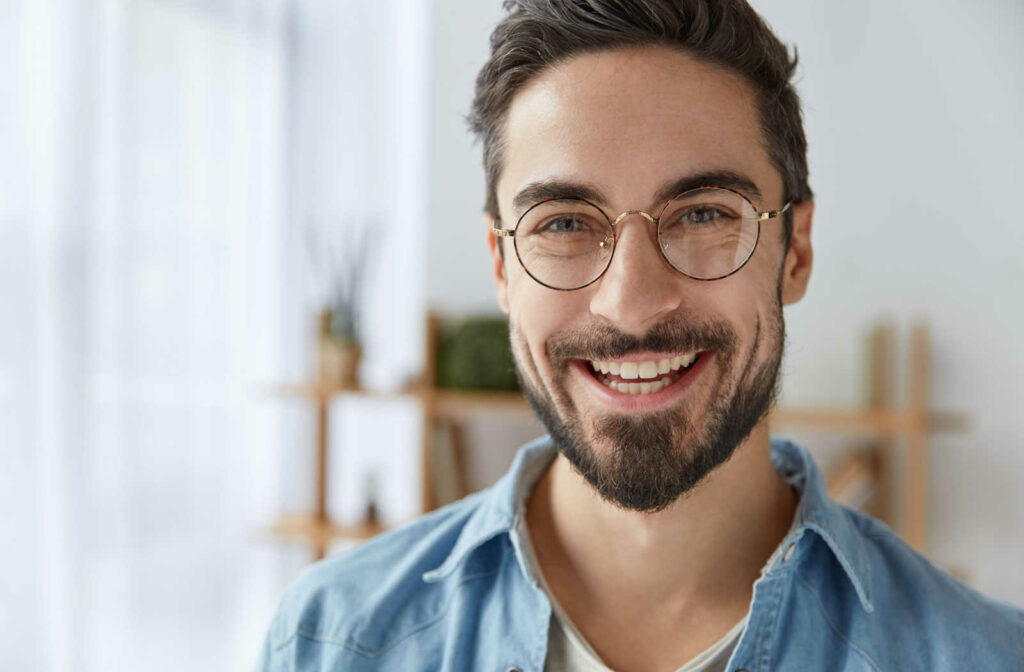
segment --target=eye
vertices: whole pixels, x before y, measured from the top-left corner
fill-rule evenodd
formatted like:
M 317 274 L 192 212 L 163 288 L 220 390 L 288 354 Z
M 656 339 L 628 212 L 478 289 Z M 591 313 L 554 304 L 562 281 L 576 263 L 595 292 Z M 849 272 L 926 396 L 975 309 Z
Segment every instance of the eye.
M 731 209 L 711 203 L 691 204 L 668 213 L 661 222 L 660 228 L 663 235 L 685 235 L 697 233 L 708 233 L 729 230 L 739 223 L 739 218 Z
M 587 232 L 593 230 L 586 221 L 575 215 L 557 215 L 544 222 L 537 230 L 541 233 L 567 234 Z
M 680 223 L 687 225 L 706 225 L 720 223 L 734 219 L 731 214 L 713 206 L 707 206 L 703 205 L 690 208 L 681 213 L 679 219 Z

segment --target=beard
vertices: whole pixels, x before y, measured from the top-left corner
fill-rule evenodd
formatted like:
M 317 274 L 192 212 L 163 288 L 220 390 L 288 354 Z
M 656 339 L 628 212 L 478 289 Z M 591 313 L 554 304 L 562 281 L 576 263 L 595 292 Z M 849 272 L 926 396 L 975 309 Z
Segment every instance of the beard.
M 551 383 L 552 394 L 547 394 L 529 381 L 540 380 L 536 366 L 527 370 L 527 346 L 515 324 L 510 325 L 517 372 L 525 396 L 549 432 L 558 450 L 603 499 L 623 509 L 654 513 L 664 509 L 695 487 L 728 459 L 773 406 L 777 398 L 779 374 L 785 335 L 780 302 L 764 325 L 759 318 L 750 351 L 741 357 L 738 337 L 726 321 L 694 322 L 677 318 L 660 323 L 642 337 L 633 337 L 607 326 L 561 334 L 549 340 L 546 352 L 555 374 Z M 617 359 L 636 351 L 676 353 L 714 351 L 718 376 L 710 387 L 708 406 L 703 410 L 687 397 L 678 406 L 640 417 L 617 414 L 586 418 L 577 410 L 565 387 L 569 359 L 598 360 Z M 593 438 L 588 440 L 583 424 L 590 424 Z M 598 448 L 597 443 L 608 445 L 604 455 Z M 711 374 L 710 366 L 699 375 Z

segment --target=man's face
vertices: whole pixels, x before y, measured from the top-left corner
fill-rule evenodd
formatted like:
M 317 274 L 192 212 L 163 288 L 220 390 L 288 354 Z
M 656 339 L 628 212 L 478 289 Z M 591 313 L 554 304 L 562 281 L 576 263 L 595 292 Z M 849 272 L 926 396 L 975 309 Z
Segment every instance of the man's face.
M 780 218 L 765 222 L 754 254 L 742 269 L 725 279 L 702 283 L 672 269 L 659 253 L 655 224 L 636 214 L 619 221 L 612 264 L 597 282 L 580 290 L 559 291 L 540 286 L 523 271 L 508 238 L 504 261 L 492 246 L 499 300 L 510 317 L 513 351 L 524 390 L 564 454 L 603 498 L 628 509 L 652 511 L 664 508 L 727 459 L 767 411 L 773 401 L 783 344 L 782 300 L 800 298 L 806 278 L 794 288 L 785 267 Z M 506 125 L 503 169 L 497 189 L 503 228 L 511 228 L 531 202 L 513 203 L 527 187 L 558 182 L 588 188 L 611 219 L 628 210 L 643 210 L 656 216 L 663 204 L 655 195 L 684 179 L 706 184 L 700 176 L 727 174 L 749 185 L 741 189 L 760 211 L 782 208 L 782 182 L 764 150 L 753 93 L 741 78 L 666 48 L 609 51 L 581 56 L 544 71 L 519 92 L 510 106 Z

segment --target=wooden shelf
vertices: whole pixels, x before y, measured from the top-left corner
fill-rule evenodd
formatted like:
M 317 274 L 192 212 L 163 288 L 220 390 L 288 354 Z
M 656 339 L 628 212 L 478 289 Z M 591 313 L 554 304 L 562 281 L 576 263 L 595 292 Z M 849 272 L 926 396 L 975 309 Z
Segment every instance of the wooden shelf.
M 436 388 L 414 389 L 403 391 L 377 391 L 360 388 L 324 385 L 314 382 L 271 384 L 269 388 L 274 395 L 321 401 L 343 396 L 382 399 L 412 399 L 431 404 L 433 414 L 439 417 L 458 418 L 479 413 L 514 414 L 528 414 L 532 412 L 522 394 L 517 391 L 477 391 Z
M 914 410 L 899 411 L 811 408 L 778 408 L 770 415 L 770 423 L 773 429 L 778 426 L 797 427 L 855 435 L 864 435 L 876 437 L 895 437 L 917 432 L 944 431 L 963 431 L 969 424 L 964 415 L 956 413 L 938 413 Z
M 384 532 L 388 528 L 376 523 L 366 523 L 358 525 L 339 525 L 311 514 L 295 514 L 280 518 L 270 529 L 271 533 L 279 538 L 309 545 L 315 548 L 326 548 L 330 543 L 341 540 L 353 540 L 360 541 L 365 540 Z
M 832 432 L 879 437 L 893 437 L 921 431 L 963 431 L 969 426 L 964 414 L 905 410 L 878 410 L 864 409 L 779 407 L 770 416 L 771 427 L 800 427 Z M 439 388 L 413 391 L 382 392 L 363 389 L 332 386 L 323 387 L 316 383 L 290 383 L 271 386 L 277 395 L 313 399 L 328 399 L 343 396 L 383 399 L 415 399 L 431 405 L 431 415 L 436 418 L 463 419 L 479 414 L 518 415 L 531 416 L 533 411 L 521 393 L 500 391 L 469 391 Z
M 522 394 L 518 392 L 476 392 L 439 389 L 427 394 L 427 401 L 432 404 L 432 415 L 439 418 L 454 419 L 461 419 L 479 414 L 526 415 L 532 414 L 532 410 Z

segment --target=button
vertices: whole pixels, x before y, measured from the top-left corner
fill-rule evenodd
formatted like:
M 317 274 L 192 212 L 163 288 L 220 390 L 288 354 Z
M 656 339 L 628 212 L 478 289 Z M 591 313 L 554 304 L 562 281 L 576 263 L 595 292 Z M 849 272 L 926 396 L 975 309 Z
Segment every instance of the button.
M 522 672 L 521 668 L 516 667 L 512 666 L 514 667 L 510 667 L 505 671 L 508 672 Z
M 782 558 L 783 562 L 787 562 L 791 557 L 794 551 L 796 543 L 792 543 L 787 549 L 784 554 Z M 736 672 L 741 672 L 740 670 Z

